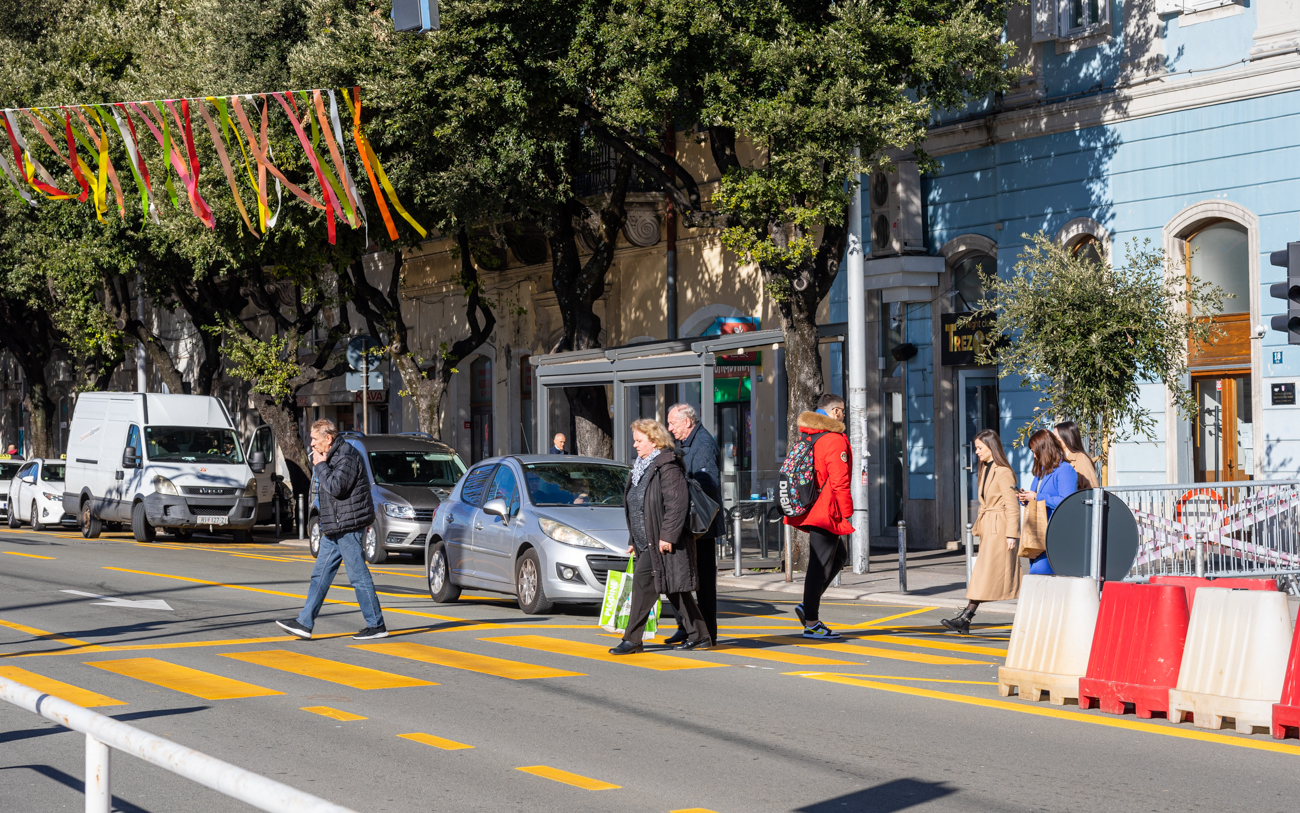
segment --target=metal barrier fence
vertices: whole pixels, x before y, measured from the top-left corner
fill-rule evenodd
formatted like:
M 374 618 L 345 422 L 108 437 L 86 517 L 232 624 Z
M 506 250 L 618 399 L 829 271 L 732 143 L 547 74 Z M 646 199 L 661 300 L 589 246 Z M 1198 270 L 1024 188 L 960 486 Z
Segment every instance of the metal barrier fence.
M 1138 486 L 1115 486 L 1104 489 L 1127 504 L 1138 524 L 1139 552 L 1128 577 L 1131 581 L 1156 575 L 1233 576 L 1279 576 L 1294 585 L 1300 575 L 1300 480 L 1277 480 Z
M 269 813 L 356 813 L 351 810 L 239 767 L 11 680 L 0 677 L 0 699 L 86 735 L 85 778 L 85 813 L 110 813 L 112 806 L 110 783 L 110 748 L 115 748 Z

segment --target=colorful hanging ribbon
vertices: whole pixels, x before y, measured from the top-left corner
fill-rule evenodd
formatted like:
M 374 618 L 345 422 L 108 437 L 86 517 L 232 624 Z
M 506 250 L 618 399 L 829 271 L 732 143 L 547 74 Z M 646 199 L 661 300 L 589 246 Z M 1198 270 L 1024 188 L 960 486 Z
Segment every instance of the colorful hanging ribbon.
M 266 107 L 263 108 L 262 143 L 259 142 L 237 96 L 232 98 L 232 104 L 235 110 L 237 119 L 247 135 L 250 147 L 259 165 L 272 175 L 294 194 L 313 207 L 324 210 L 326 206 L 288 180 L 269 160 L 269 140 L 266 135 Z M 264 197 L 264 191 L 259 191 Z
M 124 105 L 119 103 L 110 107 L 112 118 L 111 124 L 124 146 L 129 158 L 128 162 L 141 200 L 142 213 L 158 223 L 156 209 L 151 206 L 149 183 L 147 168 L 137 149 L 134 129 Z M 105 122 L 110 120 L 101 107 L 95 104 L 94 108 L 100 113 Z M 122 129 L 122 116 L 126 117 L 129 130 Z
M 112 186 L 120 217 L 125 218 L 125 209 L 123 196 L 119 180 L 108 153 L 107 126 L 97 111 L 90 109 L 91 115 L 99 125 L 99 132 L 97 136 L 84 111 L 90 108 L 81 107 L 75 110 L 99 159 L 96 190 L 97 198 L 96 207 L 102 223 L 102 213 L 107 209 L 106 192 L 106 182 Z
M 184 114 L 183 118 L 177 111 L 174 102 L 169 100 L 164 103 L 172 115 L 182 136 L 189 163 L 189 173 L 181 176 L 185 184 L 192 209 L 197 217 L 210 228 L 215 228 L 215 220 L 211 209 L 199 193 L 198 186 L 200 167 L 193 139 L 187 98 L 181 101 L 181 110 Z
M 343 161 L 340 167 L 341 175 L 346 185 L 349 197 L 354 203 L 358 214 L 365 227 L 365 244 L 369 246 L 368 231 L 368 217 L 362 198 L 352 177 L 347 162 Z M 330 118 L 334 141 L 338 145 L 341 153 L 344 142 L 335 91 L 331 89 L 328 91 L 330 98 Z
M 393 206 L 423 238 L 428 234 L 403 208 L 377 157 L 361 129 L 361 104 L 359 87 L 353 87 L 352 92 L 355 96 L 355 101 L 349 98 L 347 91 L 343 91 L 346 104 L 353 115 L 353 135 L 367 171 L 377 201 L 391 240 L 396 241 L 398 237 L 395 226 L 380 193 L 381 185 Z M 379 182 L 375 183 L 378 175 Z
M 18 126 L 17 118 L 12 115 L 13 111 L 5 110 L 3 117 L 4 126 L 14 155 L 18 170 L 26 182 L 34 189 L 49 199 L 56 200 L 65 200 L 75 198 L 75 194 L 65 193 L 58 189 L 48 170 L 31 154 L 30 149 Z
M 198 107 L 212 140 L 220 162 L 232 192 L 238 210 L 246 226 L 254 236 L 259 236 L 258 230 L 253 227 L 236 184 L 235 176 L 222 137 L 207 110 L 205 105 L 200 101 Z M 213 101 L 210 96 L 208 101 Z
M 335 217 L 336 207 L 333 192 L 321 171 L 321 164 L 293 110 L 285 98 L 285 93 L 274 93 L 273 95 L 281 105 L 292 124 L 319 182 L 325 203 L 328 241 L 333 246 L 336 242 L 336 230 Z

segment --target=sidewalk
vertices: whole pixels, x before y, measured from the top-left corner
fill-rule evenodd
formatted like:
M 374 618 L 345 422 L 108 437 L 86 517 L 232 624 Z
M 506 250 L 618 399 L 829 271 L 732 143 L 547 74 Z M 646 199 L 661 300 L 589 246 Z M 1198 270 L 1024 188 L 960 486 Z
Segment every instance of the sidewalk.
M 966 606 L 966 581 L 964 553 L 944 550 L 909 552 L 907 572 L 908 593 L 898 592 L 898 553 L 874 553 L 870 558 L 870 573 L 855 576 L 848 567 L 840 573 L 840 586 L 828 588 L 824 596 L 828 599 L 877 602 L 902 605 L 940 607 L 958 609 Z M 793 582 L 786 582 L 783 572 L 761 572 L 747 571 L 740 577 L 734 577 L 728 561 L 724 570 L 720 565 L 718 580 L 719 588 L 731 591 L 765 591 L 802 595 L 804 573 L 796 571 Z M 995 612 L 1014 614 L 1017 602 L 992 602 L 980 605 L 980 612 Z

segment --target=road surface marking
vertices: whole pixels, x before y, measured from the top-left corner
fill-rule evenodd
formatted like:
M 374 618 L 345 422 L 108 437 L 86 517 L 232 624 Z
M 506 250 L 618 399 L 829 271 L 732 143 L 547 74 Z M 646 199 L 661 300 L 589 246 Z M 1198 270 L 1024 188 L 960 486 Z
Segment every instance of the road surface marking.
M 1270 739 L 1253 739 L 1242 736 L 1225 735 L 1189 727 L 1155 724 L 1103 715 L 1069 711 L 1027 702 L 1017 703 L 906 686 L 883 684 L 847 677 L 815 676 L 808 675 L 812 679 L 858 686 L 896 693 L 1059 719 L 1201 741 L 1300 756 L 1300 747 L 1275 742 Z
M 12 555 L 45 560 L 53 560 L 57 557 L 46 556 L 12 551 L 6 551 L 7 555 Z
M 365 690 L 440 685 L 434 682 L 428 681 L 285 650 L 260 650 L 240 653 L 220 653 L 221 656 L 278 670 L 339 684 L 360 690 Z
M 825 658 L 790 652 L 778 651 L 748 646 L 723 645 L 709 651 L 746 658 L 764 660 L 795 665 L 857 666 L 862 664 L 849 661 Z
M 410 733 L 398 735 L 399 737 L 428 745 L 445 750 L 459 750 L 472 749 L 474 746 L 466 744 L 424 733 Z
M 671 811 L 671 813 L 716 813 L 713 811 L 708 809 L 698 808 L 691 808 L 689 809 L 682 809 L 674 811 Z
M 643 653 L 620 656 L 610 655 L 606 645 L 572 641 L 565 639 L 531 635 L 509 636 L 511 637 L 484 638 L 480 640 L 522 647 L 547 652 L 628 665 L 660 671 L 721 667 L 726 665 L 653 653 Z
M 10 679 L 46 694 L 54 696 L 83 707 L 127 705 L 127 701 L 122 701 L 88 690 L 68 684 L 13 666 L 0 666 L 0 676 Z
M 349 645 L 353 648 L 427 663 L 515 680 L 578 676 L 586 676 L 580 673 L 509 660 L 408 642 Z
M 26 633 L 40 639 L 46 640 L 57 641 L 70 644 L 80 652 L 93 652 L 102 651 L 101 647 L 63 634 L 46 631 L 8 621 L 0 620 L 0 625 L 17 631 Z M 3 657 L 13 657 L 18 653 L 6 653 Z
M 798 646 L 819 649 L 823 649 L 857 655 L 936 665 L 996 665 L 985 661 L 976 661 L 953 658 L 945 656 L 906 652 L 852 644 L 819 643 L 821 644 L 802 644 Z
M 369 568 L 372 574 L 377 573 L 387 575 L 400 576 L 404 577 L 424 579 L 425 575 L 418 573 L 412 573 L 378 569 L 374 568 Z
M 947 679 L 924 677 L 913 677 L 890 675 L 870 675 L 850 673 L 820 672 L 788 672 L 783 675 L 810 677 L 828 676 L 849 678 L 854 685 L 864 679 L 911 680 L 927 682 L 994 686 L 998 685 L 996 681 L 982 681 Z
M 269 561 L 286 562 L 293 563 L 296 561 L 290 558 L 258 554 L 243 553 L 235 552 L 228 555 L 240 558 L 245 558 Z
M 135 600 L 118 597 L 107 596 L 75 590 L 62 590 L 61 592 L 89 598 L 103 599 L 93 603 L 97 606 L 111 606 L 132 609 L 142 609 L 174 611 L 164 600 Z
M 302 707 L 301 710 L 309 712 L 340 721 L 350 721 L 365 720 L 369 718 L 362 716 L 324 706 L 314 706 L 312 707 Z
M 938 609 L 937 607 L 925 607 L 913 610 L 854 625 L 854 627 L 865 627 L 899 619 Z
M 863 642 L 880 643 L 885 643 L 965 653 L 969 654 L 990 655 L 1000 657 L 1006 657 L 1007 649 L 993 647 L 935 641 L 921 640 L 900 636 L 884 635 L 886 636 L 863 636 L 856 639 Z
M 515 768 L 516 770 L 588 790 L 593 791 L 615 789 L 619 789 L 621 786 L 589 778 L 554 768 L 539 765 Z
M 137 658 L 91 662 L 86 662 L 91 666 L 209 700 L 218 700 L 277 695 L 284 694 L 278 691 L 152 658 Z

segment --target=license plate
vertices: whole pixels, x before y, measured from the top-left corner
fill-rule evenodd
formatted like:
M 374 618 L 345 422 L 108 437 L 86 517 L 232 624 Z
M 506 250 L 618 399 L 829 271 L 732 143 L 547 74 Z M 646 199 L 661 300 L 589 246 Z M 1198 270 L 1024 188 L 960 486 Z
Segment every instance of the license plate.
M 224 515 L 196 515 L 196 523 L 203 525 L 224 525 L 228 524 L 228 516 Z

